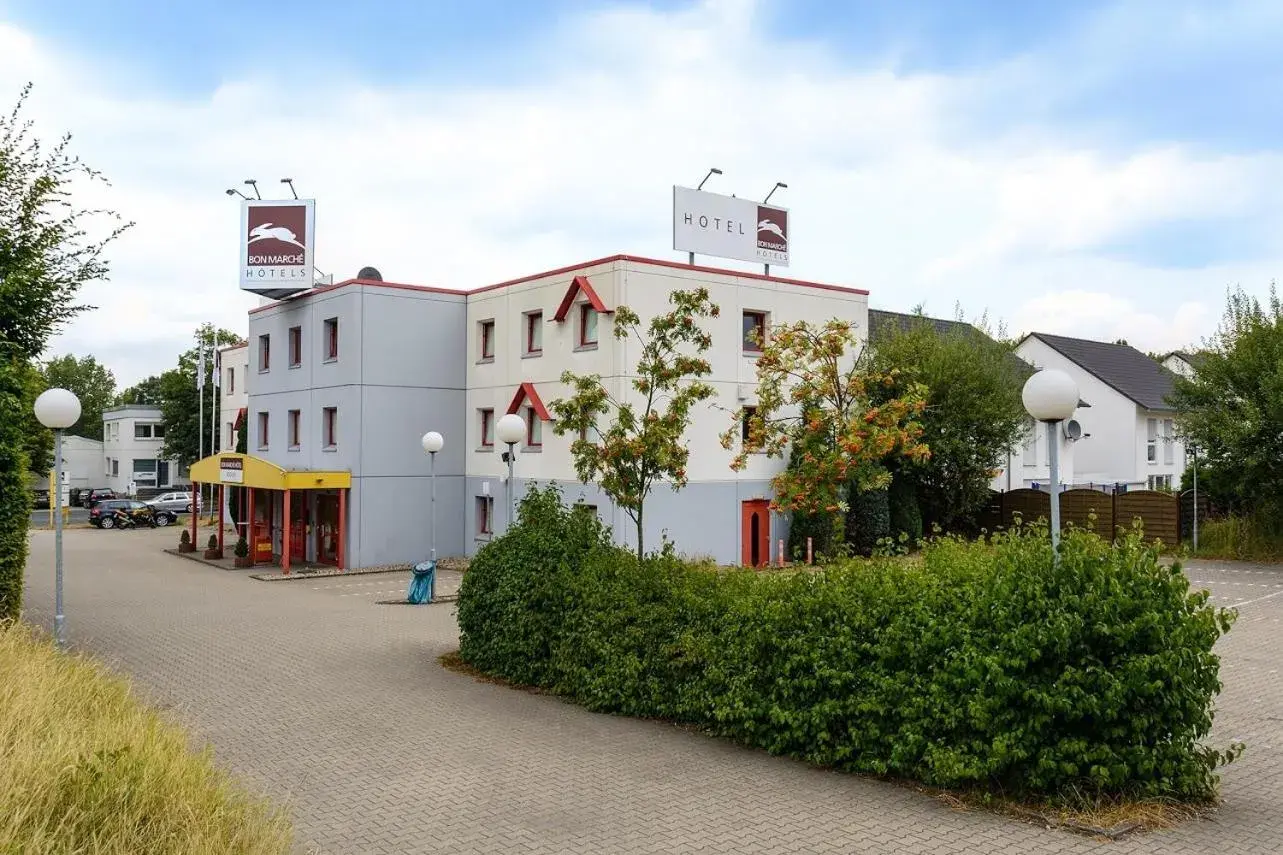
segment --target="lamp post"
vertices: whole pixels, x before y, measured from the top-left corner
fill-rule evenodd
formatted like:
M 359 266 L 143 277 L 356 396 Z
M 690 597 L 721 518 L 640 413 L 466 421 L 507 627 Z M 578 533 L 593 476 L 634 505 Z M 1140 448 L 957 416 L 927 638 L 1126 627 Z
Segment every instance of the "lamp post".
M 52 487 L 56 494 L 55 505 L 55 605 L 54 632 L 56 645 L 60 649 L 65 649 L 63 597 L 63 569 L 62 544 L 63 522 L 62 459 L 62 447 L 63 431 L 76 423 L 82 411 L 79 399 L 67 389 L 55 388 L 44 391 L 34 402 L 34 411 L 37 418 L 45 427 L 55 430 L 55 483 Z
M 421 440 L 422 449 L 430 456 L 431 475 L 430 479 L 431 487 L 431 498 L 430 502 L 431 512 L 430 537 L 430 560 L 436 561 L 436 549 L 435 542 L 436 522 L 435 505 L 436 499 L 435 476 L 435 455 L 443 449 L 444 441 L 442 434 L 435 431 L 431 431 L 424 434 Z
M 1049 449 L 1049 473 L 1051 485 L 1050 508 L 1051 539 L 1053 548 L 1053 561 L 1059 562 L 1060 525 L 1059 500 L 1059 438 L 1057 428 L 1060 423 L 1072 415 L 1079 401 L 1079 393 L 1075 381 L 1065 372 L 1053 369 L 1044 369 L 1032 375 L 1026 382 L 1022 391 L 1022 400 L 1027 411 L 1033 418 L 1046 424 Z
M 503 455 L 508 467 L 508 490 L 509 510 L 507 528 L 511 528 L 516 516 L 516 510 L 515 489 L 513 484 L 515 455 L 514 448 L 515 444 L 521 441 L 525 434 L 526 428 L 525 422 L 518 414 L 508 413 L 500 418 L 496 426 L 496 433 L 499 441 L 507 445 L 508 451 Z

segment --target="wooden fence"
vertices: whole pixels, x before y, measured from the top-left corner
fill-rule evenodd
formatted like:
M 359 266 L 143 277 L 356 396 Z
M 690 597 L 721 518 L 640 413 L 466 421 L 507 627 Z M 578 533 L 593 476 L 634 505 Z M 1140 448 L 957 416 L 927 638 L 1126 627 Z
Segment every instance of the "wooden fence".
M 1119 528 L 1130 529 L 1136 519 L 1140 520 L 1147 540 L 1159 539 L 1168 544 L 1175 544 L 1190 537 L 1192 531 L 1193 497 L 1191 490 L 1181 494 L 1145 490 L 1109 493 L 1091 489 L 1071 489 L 1060 493 L 1061 528 L 1074 527 L 1092 530 L 1105 537 L 1116 536 Z M 980 518 L 981 525 L 991 531 L 1012 527 L 1017 516 L 1026 524 L 1050 518 L 1050 494 L 1041 490 L 1018 489 L 1006 492 L 992 492 L 988 503 Z M 1207 511 L 1206 497 L 1199 495 L 1199 518 L 1204 519 Z

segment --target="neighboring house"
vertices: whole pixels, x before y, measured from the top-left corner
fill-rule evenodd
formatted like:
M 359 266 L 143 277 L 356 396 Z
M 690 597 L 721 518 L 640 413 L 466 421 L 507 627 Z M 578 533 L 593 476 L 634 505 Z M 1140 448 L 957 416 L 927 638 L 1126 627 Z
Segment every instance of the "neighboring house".
M 65 435 L 62 444 L 63 470 L 63 482 L 66 489 L 104 486 L 103 478 L 104 458 L 104 442 L 74 435 Z M 48 489 L 50 477 L 48 473 L 33 474 L 31 482 L 33 489 Z
M 420 436 L 431 429 L 444 434 L 445 448 L 436 455 L 438 555 L 471 554 L 508 524 L 510 491 L 494 425 L 504 413 L 518 413 L 527 423 L 525 440 L 517 446 L 515 496 L 533 482 L 563 484 L 567 500 L 592 505 L 623 545 L 636 538 L 631 521 L 592 485 L 579 484 L 569 450 L 573 437 L 556 437 L 547 405 L 569 392 L 559 379 L 564 370 L 599 374 L 615 397 L 635 396 L 629 381 L 638 357 L 638 342 L 612 336 L 612 312 L 626 303 L 646 321 L 670 308 L 671 291 L 706 286 L 721 315 L 706 323 L 715 344 L 709 355 L 717 398 L 695 412 L 686 436 L 691 450 L 687 488 L 675 494 L 659 484 L 646 505 L 646 542 L 658 548 L 663 535 L 723 563 L 764 563 L 785 533 L 784 520 L 768 510 L 770 478 L 783 468 L 782 459 L 754 458 L 742 473 L 730 470 L 731 455 L 718 442 L 734 411 L 755 401 L 757 348 L 746 333 L 786 321 L 850 318 L 862 332 L 868 328 L 867 292 L 856 289 L 620 255 L 464 292 L 357 279 L 250 310 L 248 453 L 259 461 L 209 461 L 201 476 L 254 487 L 256 534 L 279 553 L 288 494 L 291 559 L 358 566 L 421 561 L 428 555 L 429 460 L 420 447 Z
M 1176 433 L 1176 412 L 1167 400 L 1174 388 L 1174 375 L 1145 354 L 1129 346 L 1039 333 L 1027 335 L 1016 348 L 1017 355 L 1037 368 L 1055 368 L 1067 372 L 1078 384 L 1081 398 L 1090 402 L 1090 408 L 1081 408 L 1072 417 L 1081 424 L 1083 437 L 1073 444 L 1070 472 L 1061 479 L 1067 485 L 1124 486 L 1128 488 L 1178 489 L 1185 464 L 1184 445 Z M 1022 453 L 1023 467 L 1039 468 L 1044 451 L 1025 449 Z
M 122 493 L 128 493 L 131 483 L 139 493 L 185 485 L 187 480 L 181 477 L 177 460 L 162 458 L 161 451 L 164 441 L 164 424 L 160 408 L 148 405 L 122 405 L 103 412 L 103 441 L 99 472 L 101 476 L 91 486 L 105 486 Z
M 1179 351 L 1173 351 L 1162 358 L 1161 363 L 1168 370 L 1187 379 L 1193 379 L 1197 371 L 1201 366 L 1204 360 L 1203 354 L 1195 352 Z
M 249 343 L 219 348 L 220 381 L 218 410 L 219 426 L 219 450 L 234 450 L 236 441 L 236 425 L 238 418 L 244 418 L 248 405 L 249 367 Z

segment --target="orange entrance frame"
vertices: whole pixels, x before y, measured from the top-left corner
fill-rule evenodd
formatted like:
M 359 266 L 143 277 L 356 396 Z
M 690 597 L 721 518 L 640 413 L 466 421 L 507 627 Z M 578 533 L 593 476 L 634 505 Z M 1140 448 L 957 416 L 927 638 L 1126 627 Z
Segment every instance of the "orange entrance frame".
M 338 494 L 338 517 L 335 532 L 335 556 L 338 569 L 345 569 L 346 522 L 347 494 L 351 485 L 351 473 L 346 471 L 289 470 L 268 461 L 245 454 L 222 452 L 193 463 L 190 476 L 194 493 L 198 492 L 201 483 L 218 485 L 218 544 L 223 547 L 224 503 L 226 487 L 245 488 L 247 509 L 244 534 L 250 545 L 250 553 L 257 563 L 260 547 L 266 545 L 268 558 L 273 561 L 271 535 L 274 516 L 274 493 L 281 493 L 281 538 L 280 565 L 284 573 L 289 574 L 291 559 L 306 554 L 306 544 L 292 544 L 291 539 L 300 536 L 290 509 L 296 497 L 306 504 L 307 491 L 325 491 Z M 267 507 L 267 538 L 260 544 L 255 513 L 256 495 L 261 490 L 273 491 L 264 497 Z M 191 525 L 192 544 L 198 544 L 198 513 L 192 513 Z M 306 531 L 306 509 L 303 524 Z

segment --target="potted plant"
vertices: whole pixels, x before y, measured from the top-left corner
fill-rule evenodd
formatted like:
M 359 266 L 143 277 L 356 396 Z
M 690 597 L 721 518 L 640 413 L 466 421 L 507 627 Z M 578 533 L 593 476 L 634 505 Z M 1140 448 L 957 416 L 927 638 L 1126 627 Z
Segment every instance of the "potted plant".
M 195 551 L 196 547 L 191 538 L 190 533 L 186 528 L 181 533 L 179 547 L 179 553 L 190 553 Z
M 204 552 L 205 559 L 220 559 L 223 557 L 222 550 L 219 546 L 218 542 L 218 538 L 216 534 L 211 534 Z
M 238 539 L 234 547 L 234 563 L 237 568 L 245 568 L 252 567 L 253 562 L 249 554 L 249 548 L 246 538 L 242 535 Z

